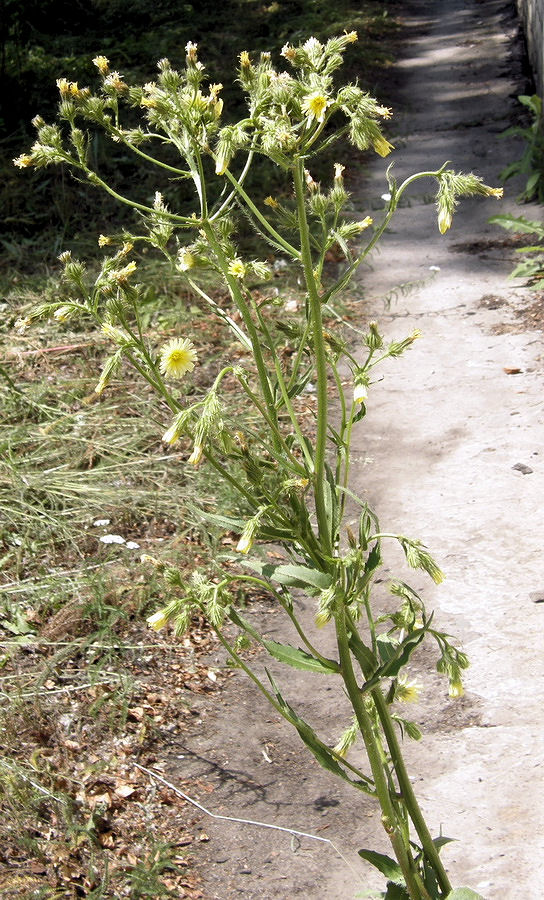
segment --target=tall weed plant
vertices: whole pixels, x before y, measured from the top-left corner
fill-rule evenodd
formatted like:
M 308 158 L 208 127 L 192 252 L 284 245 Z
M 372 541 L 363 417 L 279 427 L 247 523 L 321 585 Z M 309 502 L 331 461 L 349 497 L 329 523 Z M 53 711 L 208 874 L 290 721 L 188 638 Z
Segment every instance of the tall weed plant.
M 234 664 L 243 669 L 261 695 L 295 730 L 321 766 L 377 802 L 394 857 L 366 849 L 359 854 L 382 872 L 388 883 L 382 896 L 415 900 L 477 898 L 468 888 L 453 889 L 439 853 L 447 839 L 432 835 L 418 805 L 400 746 L 403 733 L 419 738 L 418 727 L 393 711 L 394 700 L 413 699 L 418 691 L 405 672 L 415 649 L 429 639 L 437 646 L 437 668 L 447 678 L 451 698 L 463 695 L 462 676 L 469 660 L 435 624 L 420 595 L 400 577 L 389 584 L 396 608 L 380 616 L 372 585 L 381 577 L 382 545 L 388 540 L 400 544 L 410 568 L 422 570 L 438 585 L 444 576 L 425 545 L 416 539 L 381 529 L 376 514 L 350 489 L 351 443 L 364 418 L 383 363 L 408 351 L 419 332 L 388 342 L 376 323 L 370 323 L 360 345 L 352 349 L 341 330 L 323 322 L 383 234 L 412 184 L 422 178 L 434 179 L 439 232 L 449 229 L 459 197 L 502 194 L 476 177 L 446 168 L 414 174 L 399 184 L 388 169 L 388 206 L 379 225 L 368 216 L 350 219 L 342 164 L 337 163 L 326 188 L 311 177 L 314 157 L 344 134 L 356 148 L 387 157 L 393 148 L 381 129 L 391 113 L 354 83 L 336 85 L 333 77 L 356 33 L 350 32 L 322 43 L 314 38 L 281 50 L 287 69 L 277 69 L 268 53 L 239 55 L 238 79 L 247 97 L 247 113 L 238 121 L 222 126 L 222 84 L 207 84 L 195 43 L 188 43 L 182 71 L 163 58 L 154 79 L 142 85 L 128 83 L 102 55 L 93 59 L 101 80 L 97 91 L 60 77 L 59 118 L 53 125 L 36 116 L 37 140 L 15 163 L 21 170 L 67 164 L 75 175 L 136 211 L 141 227 L 132 233 L 99 235 L 105 254 L 98 276 L 91 277 L 82 261 L 62 253 L 63 275 L 58 297 L 35 308 L 18 326 L 23 330 L 39 318 L 52 317 L 60 322 L 78 318 L 98 324 L 112 346 L 94 390 L 102 396 L 111 379 L 131 367 L 151 386 L 172 417 L 162 441 L 172 447 L 184 436 L 192 441 L 188 466 L 206 465 L 239 497 L 231 510 L 207 514 L 208 520 L 238 535 L 235 550 L 188 577 L 174 565 L 148 556 L 143 560 L 164 576 L 170 599 L 147 620 L 157 630 L 172 622 L 177 634 L 185 632 L 195 614 L 205 617 Z M 225 361 L 205 395 L 192 397 L 177 387 L 199 364 L 199 350 L 188 330 L 165 342 L 143 326 L 138 278 L 139 254 L 147 249 L 161 253 L 231 335 L 233 362 Z M 316 692 L 324 679 L 339 679 L 353 712 L 335 747 L 319 736 L 269 673 L 262 677 L 242 650 L 250 642 L 286 666 L 315 673 Z M 131 185 L 115 190 L 90 163 L 89 145 L 96 130 L 104 131 L 115 146 L 124 146 L 156 171 L 158 188 L 151 202 L 131 199 Z M 298 646 L 270 641 L 248 617 L 238 598 L 243 585 L 256 585 L 266 591 L 292 624 Z M 301 310 L 293 315 L 281 294 L 266 287 L 272 256 L 297 268 L 305 294 Z M 248 174 L 262 156 L 275 166 L 286 189 L 258 204 L 246 189 Z M 236 219 L 243 214 L 268 246 L 268 259 L 245 258 L 236 242 Z M 165 187 L 190 182 L 194 191 L 194 212 L 181 215 L 164 200 Z M 308 629 L 300 622 L 293 596 L 301 590 L 314 601 L 315 628 Z M 234 384 L 247 400 L 248 420 L 229 416 L 226 389 Z M 347 262 L 337 278 L 327 284 L 324 272 L 328 252 L 340 246 Z M 363 767 L 348 760 L 349 749 L 360 739 L 368 761 Z M 320 629 L 333 631 L 336 650 L 332 655 L 321 648 Z M 263 550 L 269 543 L 282 550 L 285 559 L 273 563 Z M 358 506 L 358 525 L 349 527 L 347 503 Z M 210 274 L 227 290 L 220 294 L 207 288 Z M 164 152 L 165 146 L 179 155 L 176 165 Z

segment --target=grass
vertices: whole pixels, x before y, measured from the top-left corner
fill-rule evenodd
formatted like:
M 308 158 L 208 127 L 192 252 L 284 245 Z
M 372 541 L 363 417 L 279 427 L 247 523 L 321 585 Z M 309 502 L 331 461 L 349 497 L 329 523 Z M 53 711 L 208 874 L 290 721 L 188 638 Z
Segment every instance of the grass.
M 206 646 L 211 638 L 195 629 L 196 641 L 169 643 L 145 627 L 145 615 L 159 604 L 162 589 L 140 563 L 140 554 L 165 555 L 190 568 L 193 556 L 203 561 L 214 543 L 201 526 L 201 505 L 228 502 L 212 490 L 203 471 L 188 475 L 183 464 L 188 448 L 165 451 L 159 438 L 171 416 L 144 387 L 125 374 L 100 399 L 93 393 L 105 348 L 100 333 L 43 325 L 21 337 L 13 329 L 14 320 L 38 297 L 52 291 L 52 284 L 25 279 L 6 292 L 8 313 L 0 329 L 0 400 L 3 412 L 0 427 L 0 778 L 0 893 L 2 897 L 198 897 L 187 859 L 176 848 L 179 827 L 174 808 L 170 817 L 143 778 L 126 763 L 181 728 L 194 694 L 214 687 L 197 659 L 196 645 Z M 209 332 L 208 363 L 199 369 L 200 389 L 206 385 L 224 348 L 198 306 L 152 265 L 147 274 L 156 286 L 149 305 L 148 324 L 165 337 L 190 317 L 193 328 Z M 163 673 L 166 695 L 155 697 L 157 673 Z M 99 538 L 118 534 L 126 543 L 104 543 Z M 176 664 L 178 676 L 167 670 Z

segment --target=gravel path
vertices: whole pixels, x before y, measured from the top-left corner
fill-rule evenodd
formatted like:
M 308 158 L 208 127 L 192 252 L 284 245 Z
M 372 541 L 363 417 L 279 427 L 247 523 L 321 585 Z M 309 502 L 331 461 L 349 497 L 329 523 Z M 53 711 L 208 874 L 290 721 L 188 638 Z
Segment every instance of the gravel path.
M 384 243 L 374 271 L 363 276 L 365 290 L 377 298 L 396 288 L 395 281 L 425 284 L 392 303 L 387 316 L 374 303 L 374 313 L 393 338 L 420 328 L 424 335 L 372 392 L 362 450 L 359 485 L 371 484 L 369 493 L 387 530 L 407 530 L 430 545 L 448 574 L 444 586 L 424 590 L 438 621 L 460 638 L 472 662 L 466 681 L 467 695 L 477 713 L 477 721 L 442 733 L 440 726 L 414 752 L 414 764 L 425 776 L 418 791 L 433 823 L 443 821 L 447 833 L 460 839 L 444 852 L 455 883 L 466 882 L 489 898 L 536 900 L 542 896 L 542 877 L 536 862 L 544 848 L 544 803 L 541 789 L 544 753 L 544 717 L 540 689 L 543 682 L 544 564 L 542 549 L 542 499 L 544 495 L 543 360 L 542 330 L 523 326 L 523 312 L 535 297 L 506 279 L 516 254 L 502 246 L 504 232 L 486 222 L 488 216 L 507 211 L 541 219 L 542 209 L 516 206 L 514 198 L 520 187 L 507 182 L 505 201 L 463 202 L 450 232 L 443 238 L 434 226 L 433 212 L 423 191 L 400 213 Z M 398 67 L 401 109 L 395 164 L 398 180 L 411 172 L 437 167 L 450 158 L 455 168 L 478 173 L 491 185 L 519 148 L 497 136 L 511 123 L 514 60 L 510 54 L 509 24 L 502 2 L 413 2 L 407 28 L 416 33 Z M 376 197 L 383 191 L 377 165 L 361 193 Z

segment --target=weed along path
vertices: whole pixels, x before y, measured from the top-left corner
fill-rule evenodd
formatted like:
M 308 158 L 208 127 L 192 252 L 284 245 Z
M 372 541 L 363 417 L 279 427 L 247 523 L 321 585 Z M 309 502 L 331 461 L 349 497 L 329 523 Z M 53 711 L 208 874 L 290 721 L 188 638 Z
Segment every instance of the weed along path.
M 401 338 L 420 328 L 422 336 L 402 359 L 390 362 L 385 379 L 371 386 L 355 464 L 354 487 L 377 511 L 383 529 L 423 540 L 437 557 L 447 577 L 439 588 L 419 572 L 408 571 L 392 546 L 385 560 L 391 577 L 402 577 L 421 593 L 440 626 L 459 638 L 471 661 L 464 698 L 449 700 L 446 681 L 436 675 L 432 650 L 414 656 L 414 674 L 424 686 L 421 701 L 409 711 L 424 733 L 423 741 L 406 747 L 417 794 L 433 831 L 457 839 L 442 850 L 453 884 L 468 884 L 489 900 L 542 897 L 540 865 L 544 827 L 543 775 L 544 739 L 542 635 L 544 616 L 544 577 L 541 506 L 544 493 L 543 338 L 534 310 L 535 295 L 506 280 L 514 254 L 503 234 L 486 220 L 501 210 L 537 216 L 539 210 L 516 209 L 514 186 L 500 207 L 496 199 L 463 201 L 448 235 L 439 235 L 429 184 L 420 181 L 356 286 L 364 296 L 360 326 L 376 319 L 387 339 Z M 347 900 L 363 889 L 381 886 L 381 879 L 355 853 L 360 847 L 389 850 L 374 803 L 317 766 L 298 739 L 262 702 L 246 678 L 236 671 L 225 690 L 195 705 L 194 723 L 182 746 L 176 737 L 159 762 L 165 775 L 215 814 L 263 822 L 312 834 L 315 838 L 212 818 L 194 810 L 202 834 L 201 872 L 206 900 L 235 898 Z M 402 57 L 392 73 L 388 100 L 397 112 L 391 129 L 397 178 L 451 161 L 457 170 L 475 171 L 492 185 L 518 148 L 498 137 L 516 113 L 512 76 L 514 25 L 503 2 L 470 0 L 417 1 L 403 7 L 405 45 Z M 278 674 L 286 697 L 327 741 L 335 742 L 350 720 L 347 703 L 325 676 L 317 697 L 314 678 L 293 670 L 293 675 Z M 385 163 L 378 159 L 363 180 L 349 182 L 358 212 L 379 218 L 386 190 Z M 272 640 L 297 643 L 280 613 L 266 602 L 252 604 L 250 611 Z M 301 599 L 301 615 L 311 624 L 314 603 Z M 219 652 L 211 662 L 225 664 Z

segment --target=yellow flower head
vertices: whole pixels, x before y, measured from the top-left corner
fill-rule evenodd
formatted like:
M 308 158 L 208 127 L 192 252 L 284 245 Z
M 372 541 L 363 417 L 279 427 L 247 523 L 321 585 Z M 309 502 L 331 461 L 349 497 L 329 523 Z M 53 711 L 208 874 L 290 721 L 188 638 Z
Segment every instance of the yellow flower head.
M 438 216 L 438 227 L 441 234 L 445 234 L 451 226 L 452 222 L 452 215 L 450 209 L 441 209 Z
M 249 68 L 251 66 L 251 62 L 248 51 L 242 51 L 239 57 L 240 63 L 240 67 L 243 69 Z
M 98 69 L 101 74 L 107 74 L 109 67 L 109 60 L 104 56 L 100 55 L 92 59 L 93 63 Z
M 164 345 L 160 352 L 160 362 L 159 366 L 162 373 L 172 378 L 181 378 L 188 372 L 193 370 L 197 361 L 197 353 L 193 344 L 190 340 L 183 338 L 174 338 Z
M 195 259 L 192 253 L 189 250 L 185 249 L 179 252 L 178 257 L 178 268 L 182 271 L 187 271 L 195 266 Z
M 335 180 L 339 180 L 343 177 L 343 173 L 345 169 L 345 166 L 339 163 L 335 163 L 334 166 L 334 176 Z
M 464 695 L 464 689 L 461 680 L 457 680 L 451 682 L 449 686 L 449 697 L 453 699 L 458 699 Z
M 53 315 L 55 319 L 59 322 L 64 322 L 68 320 L 73 312 L 73 307 L 68 305 L 64 305 L 59 307 L 54 311 Z
M 188 463 L 194 466 L 198 466 L 202 458 L 203 454 L 203 445 L 200 443 L 195 443 L 192 453 L 188 459 Z
M 381 135 L 373 141 L 373 146 L 375 151 L 382 157 L 386 156 L 394 149 L 393 145 L 382 136 Z
M 353 399 L 355 403 L 364 404 L 368 397 L 368 392 L 366 384 L 362 383 L 357 383 L 359 384 L 355 384 L 354 389 Z
M 147 623 L 149 627 L 156 631 L 158 631 L 164 627 L 167 623 L 168 619 L 165 613 L 165 610 L 160 610 L 146 618 Z
M 13 160 L 14 166 L 21 168 L 29 167 L 33 165 L 33 158 L 29 155 L 23 154 Z
M 188 63 L 197 63 L 197 44 L 190 41 L 186 45 L 186 58 Z
M 278 201 L 270 195 L 265 198 L 264 203 L 266 205 L 272 208 L 277 208 L 279 205 Z
M 421 685 L 416 681 L 409 681 L 403 676 L 399 676 L 395 689 L 395 699 L 408 703 L 417 702 L 421 691 Z
M 117 271 L 112 273 L 112 277 L 118 284 L 122 284 L 126 283 L 129 277 L 133 274 L 137 267 L 137 263 L 135 261 L 131 261 L 125 266 L 121 269 Z
M 120 93 L 128 90 L 128 85 L 124 82 L 122 78 L 118 72 L 113 72 L 108 75 L 104 82 L 104 85 L 111 88 Z
M 376 113 L 381 117 L 385 119 L 389 119 L 392 115 L 392 111 L 390 107 L 376 106 Z
M 281 51 L 281 55 L 285 58 L 292 62 L 296 56 L 296 49 L 288 44 L 285 44 Z
M 306 96 L 302 102 L 302 108 L 311 122 L 314 118 L 319 122 L 324 122 L 325 112 L 330 102 L 324 95 L 317 91 Z
M 228 268 L 228 272 L 236 278 L 241 279 L 245 276 L 246 272 L 246 267 L 242 260 L 236 258 L 229 264 Z
M 102 248 L 111 244 L 112 244 L 112 238 L 108 236 L 101 234 L 100 234 L 98 238 L 98 246 Z
M 67 97 L 70 93 L 70 84 L 66 78 L 61 78 L 56 81 L 57 86 L 62 97 Z

